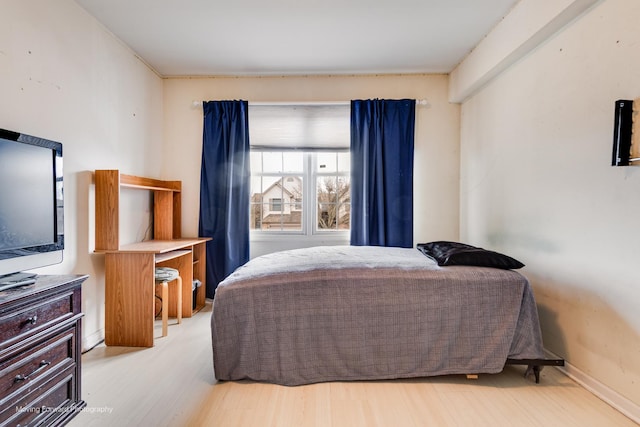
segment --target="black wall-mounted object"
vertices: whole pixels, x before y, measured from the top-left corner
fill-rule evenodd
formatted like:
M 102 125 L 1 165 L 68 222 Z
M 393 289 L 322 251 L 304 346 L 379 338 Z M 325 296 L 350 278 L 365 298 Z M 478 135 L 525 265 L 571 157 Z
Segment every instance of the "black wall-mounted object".
M 632 131 L 633 100 L 617 100 L 615 103 L 615 111 L 614 134 L 612 158 L 611 166 L 628 166 L 630 162 L 631 141 Z

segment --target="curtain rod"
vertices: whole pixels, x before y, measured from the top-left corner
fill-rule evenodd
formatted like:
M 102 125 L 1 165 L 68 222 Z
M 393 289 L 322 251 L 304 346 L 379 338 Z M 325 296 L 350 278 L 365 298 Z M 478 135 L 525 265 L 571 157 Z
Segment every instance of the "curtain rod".
M 302 101 L 298 102 L 290 101 L 249 101 L 249 105 L 268 106 L 284 106 L 307 105 L 350 105 L 350 101 Z M 416 100 L 416 105 L 421 106 L 430 106 L 428 100 L 424 99 Z M 196 100 L 192 101 L 192 107 L 202 107 L 202 103 L 205 101 L 195 101 Z

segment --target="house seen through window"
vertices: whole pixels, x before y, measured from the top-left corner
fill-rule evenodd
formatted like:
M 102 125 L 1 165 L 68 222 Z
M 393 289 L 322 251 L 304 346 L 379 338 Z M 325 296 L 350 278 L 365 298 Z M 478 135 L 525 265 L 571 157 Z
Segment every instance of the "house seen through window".
M 348 231 L 350 226 L 350 155 L 348 150 L 349 142 L 349 105 L 262 106 L 254 107 L 250 105 L 249 114 L 251 149 L 251 174 L 250 227 L 252 231 L 308 234 Z

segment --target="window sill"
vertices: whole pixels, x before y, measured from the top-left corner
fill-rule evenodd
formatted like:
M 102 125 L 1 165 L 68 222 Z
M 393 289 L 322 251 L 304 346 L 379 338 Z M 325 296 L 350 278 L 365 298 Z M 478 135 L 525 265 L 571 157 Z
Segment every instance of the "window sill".
M 258 256 L 279 251 L 303 248 L 315 246 L 341 246 L 350 244 L 350 232 L 342 232 L 330 233 L 332 232 L 312 235 L 292 234 L 280 233 L 276 234 L 256 233 L 250 235 L 250 258 L 254 258 Z
M 323 241 L 350 242 L 350 231 L 342 231 L 340 232 L 326 232 L 309 235 L 295 232 L 250 232 L 250 242 L 286 241 Z

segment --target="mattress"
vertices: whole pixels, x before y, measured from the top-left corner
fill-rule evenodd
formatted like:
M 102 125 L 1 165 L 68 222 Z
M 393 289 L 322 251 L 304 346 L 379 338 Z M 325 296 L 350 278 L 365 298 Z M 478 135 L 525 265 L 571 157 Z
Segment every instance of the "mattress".
M 460 266 L 441 267 L 416 249 L 354 246 L 332 246 L 283 251 L 256 258 L 239 268 L 218 285 L 214 299 L 211 326 L 214 371 L 217 380 L 236 380 L 247 379 L 292 386 L 327 381 L 344 381 L 404 378 L 454 374 L 499 373 L 504 367 L 506 359 L 537 359 L 545 357 L 534 295 L 526 278 L 518 272 L 493 268 Z

